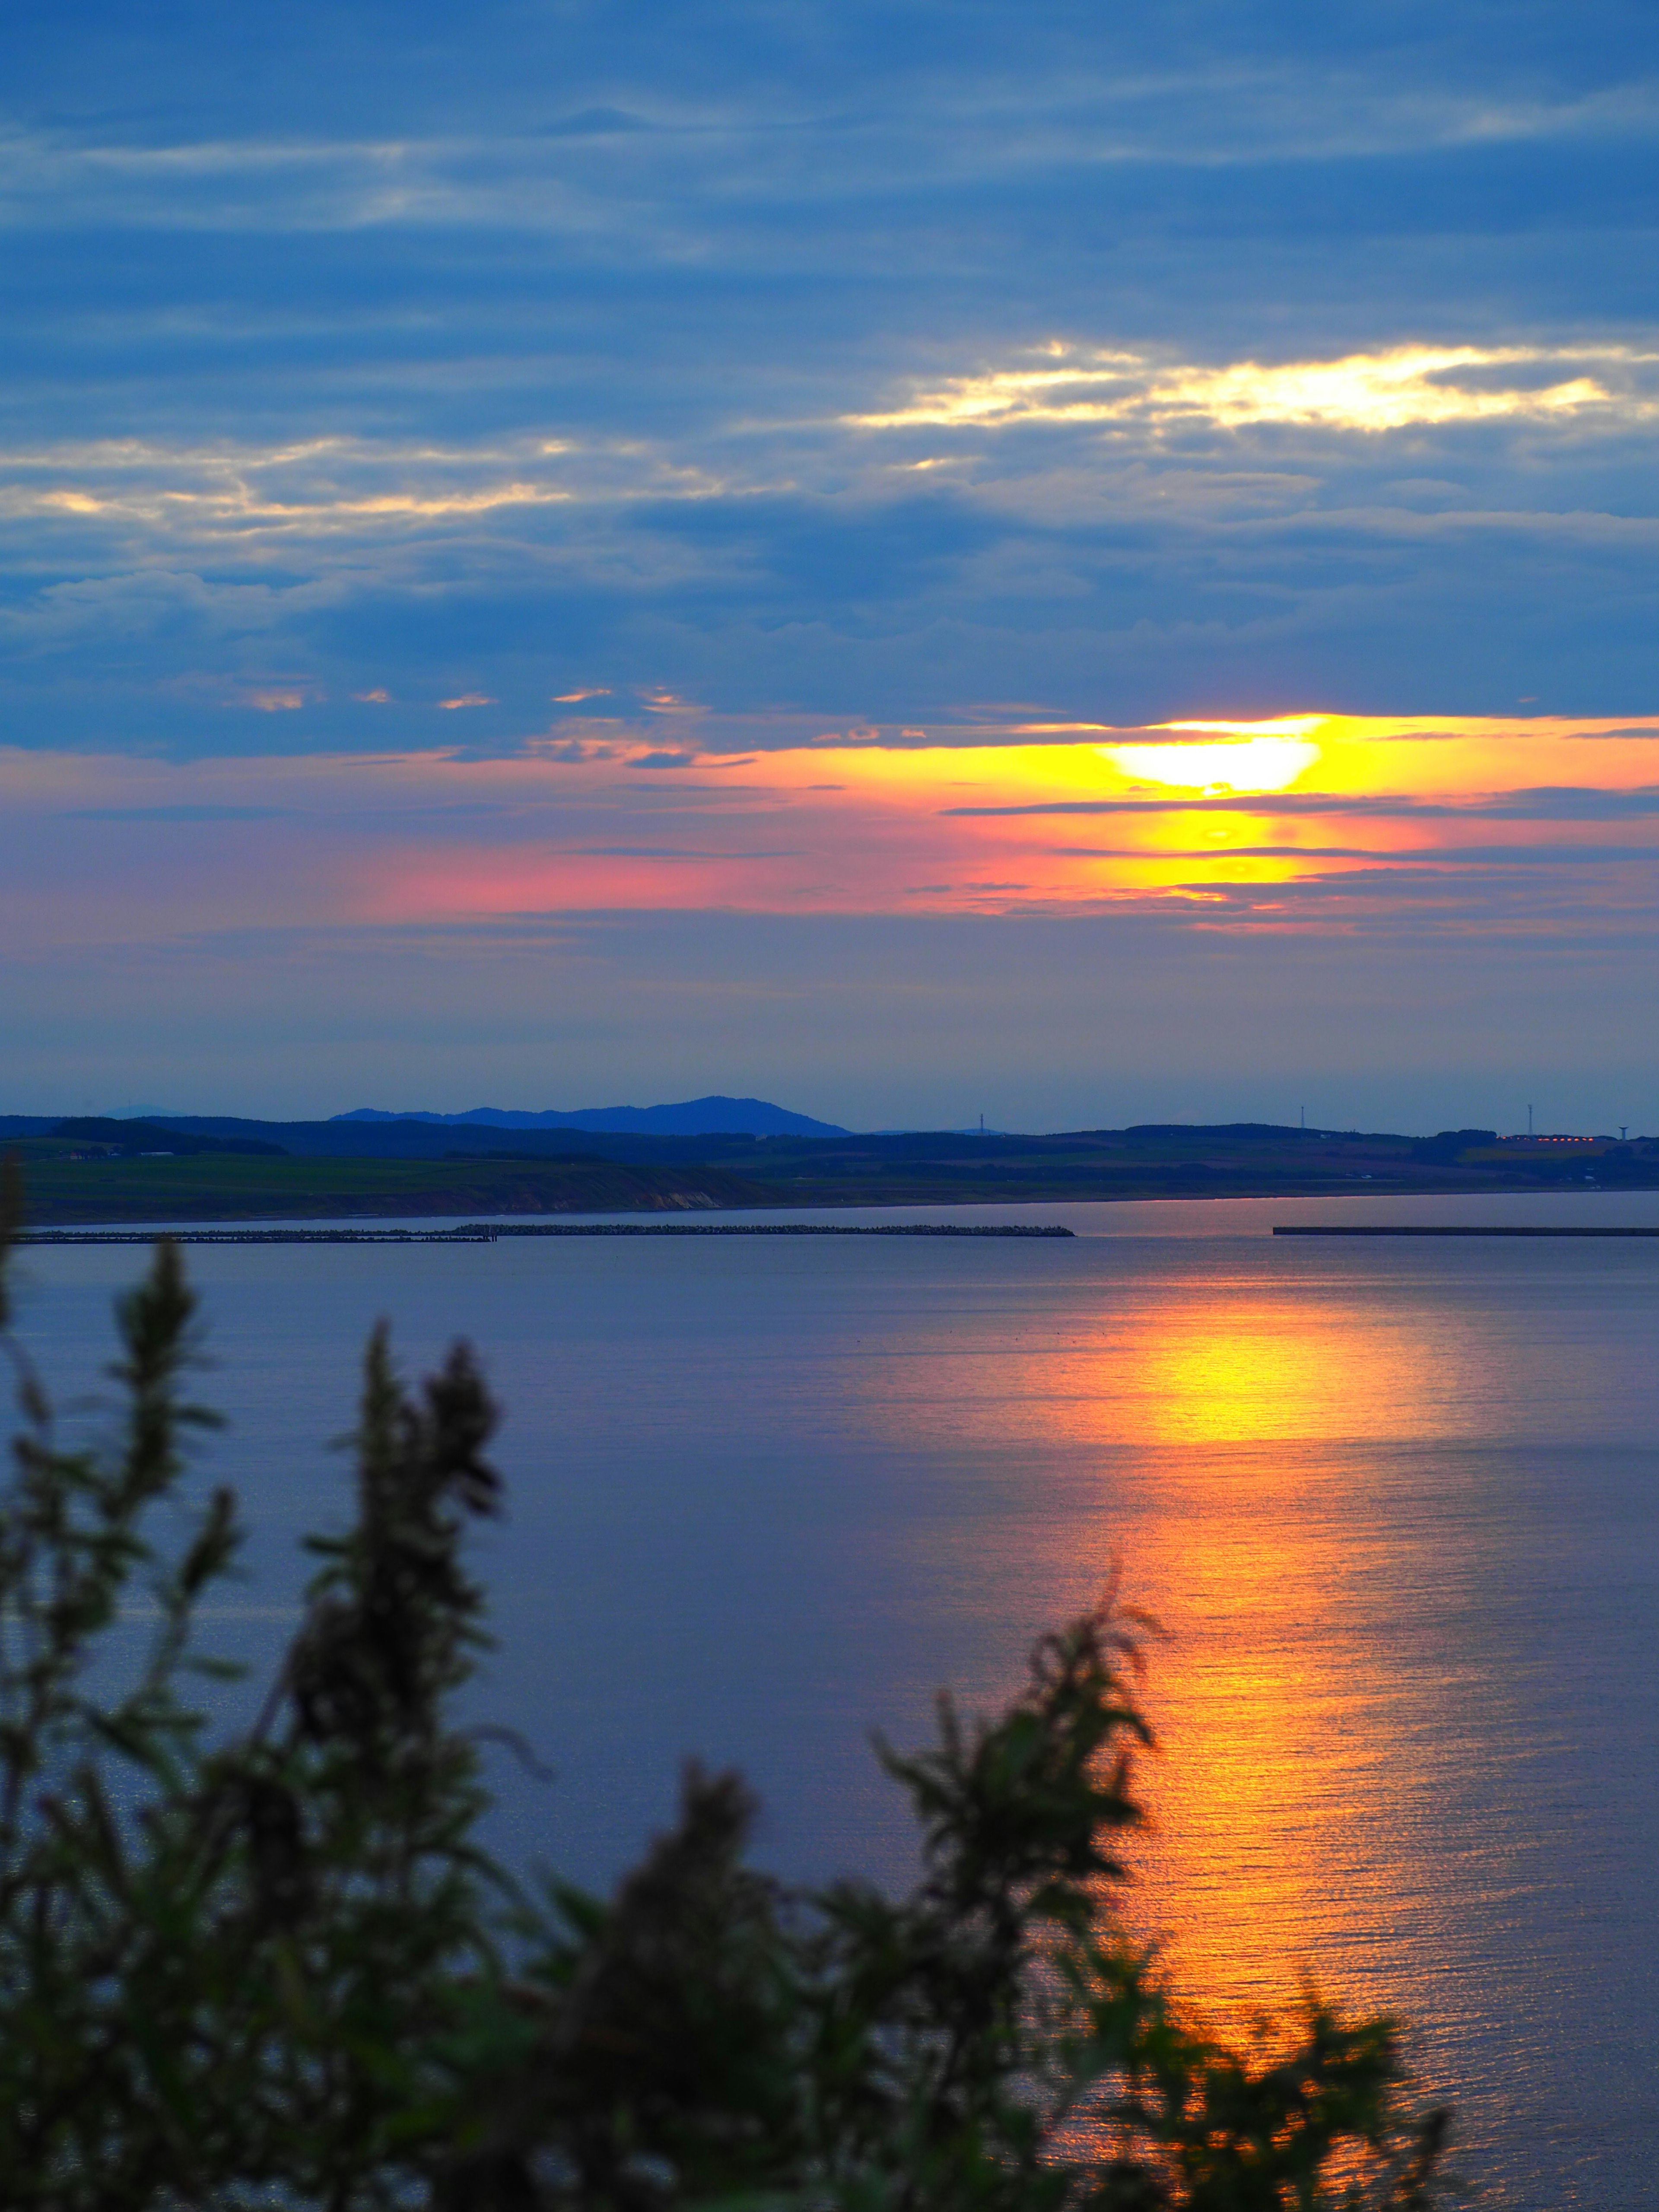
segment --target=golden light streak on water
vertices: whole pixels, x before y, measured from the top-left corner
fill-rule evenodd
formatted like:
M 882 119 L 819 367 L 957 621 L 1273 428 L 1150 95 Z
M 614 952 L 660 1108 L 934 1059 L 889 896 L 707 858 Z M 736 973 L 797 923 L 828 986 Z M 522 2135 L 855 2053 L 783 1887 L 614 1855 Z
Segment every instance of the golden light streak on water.
M 1403 1304 L 1382 1309 L 1345 1284 L 1286 1290 L 1264 1284 L 1257 1269 L 1223 1267 L 1162 1285 L 1156 1297 L 1105 1296 L 1061 1339 L 1017 1333 L 1001 1346 L 929 1347 L 949 1376 L 939 1395 L 909 1396 L 912 1372 L 875 1363 L 861 1379 L 889 1441 L 913 1448 L 942 1442 L 976 1456 L 1013 1449 L 1043 1468 L 1095 1461 L 1096 1474 L 1052 1481 L 1051 1511 L 1034 1503 L 1026 1556 L 997 1562 L 991 1585 L 1005 1605 L 1010 1582 L 1097 1589 L 1121 1562 L 1127 1596 L 1158 1614 L 1167 1632 L 1150 1646 L 1149 1699 L 1161 1741 L 1140 1777 L 1152 1826 L 1131 1852 L 1138 1882 L 1121 1901 L 1134 1933 L 1163 1941 L 1187 2002 L 1222 2029 L 1242 2032 L 1255 2009 L 1291 2002 L 1308 1969 L 1328 1994 L 1361 2009 L 1397 2008 L 1423 2021 L 1433 2009 L 1398 1972 L 1405 1921 L 1431 1949 L 1439 1899 L 1433 1765 L 1420 1753 L 1425 1684 L 1401 1674 L 1376 1624 L 1435 1577 L 1409 1519 L 1390 1541 L 1389 1496 L 1352 1499 L 1354 1453 L 1467 1445 L 1478 1437 L 1490 1402 L 1491 1348 L 1454 1313 Z M 963 1585 L 991 1571 L 975 1522 L 961 1529 Z

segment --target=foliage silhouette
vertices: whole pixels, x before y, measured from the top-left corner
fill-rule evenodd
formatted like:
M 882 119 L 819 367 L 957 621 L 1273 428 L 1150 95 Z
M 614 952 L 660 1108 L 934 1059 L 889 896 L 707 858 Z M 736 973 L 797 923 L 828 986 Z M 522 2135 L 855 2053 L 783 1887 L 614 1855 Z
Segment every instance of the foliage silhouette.
M 606 1901 L 553 1882 L 533 1896 L 489 1862 L 474 1839 L 484 1802 L 475 1741 L 451 1710 L 483 1641 L 483 1597 L 462 1564 L 467 1522 L 500 1510 L 500 1482 L 483 1455 L 495 1414 L 465 1346 L 416 1393 L 398 1380 L 382 1331 L 369 1343 L 356 1431 L 356 1518 L 344 1539 L 312 1541 L 319 1562 L 303 1620 L 252 1728 L 228 1736 L 191 1692 L 228 1671 L 196 1655 L 191 1618 L 241 1542 L 234 1496 L 213 1490 L 177 1557 L 157 1547 L 155 1507 L 184 1496 L 187 1443 L 214 1419 L 186 1396 L 197 1307 L 173 1246 L 160 1243 L 146 1281 L 118 1303 L 123 1429 L 108 1451 L 67 1448 L 9 1323 L 0 1266 L 0 1330 L 15 1368 L 19 1423 L 0 1512 L 0 2168 L 7 2204 L 40 2212 L 249 2205 L 430 2206 L 434 2212 L 670 2212 L 670 2208 L 858 2212 L 1277 2212 L 1277 2208 L 1423 2208 L 1437 2202 L 1444 2112 L 1408 2113 L 1394 2023 L 1346 2021 L 1310 1993 L 1287 2022 L 1233 2051 L 1188 2026 L 1152 1956 L 1127 1941 L 1110 1911 L 1121 1839 L 1140 1821 L 1133 1759 L 1151 1737 L 1135 1697 L 1146 1624 L 1113 1600 L 1036 1644 L 1024 1692 L 997 1719 L 967 1721 L 942 1697 L 938 1743 L 913 1757 L 878 1747 L 921 1822 L 922 1879 L 899 1900 L 859 1882 L 792 1894 L 744 1863 L 753 1802 L 737 1776 L 686 1771 L 679 1820 Z M 154 1610 L 148 1656 L 126 1674 L 100 1654 L 145 1585 Z

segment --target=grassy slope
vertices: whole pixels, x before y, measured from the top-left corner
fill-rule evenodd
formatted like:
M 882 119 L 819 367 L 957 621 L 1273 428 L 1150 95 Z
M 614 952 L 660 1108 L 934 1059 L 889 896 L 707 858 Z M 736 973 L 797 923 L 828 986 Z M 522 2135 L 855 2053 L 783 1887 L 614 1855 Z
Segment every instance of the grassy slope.
M 602 1160 L 574 1164 L 483 1161 L 416 1162 L 346 1159 L 277 1159 L 208 1155 L 188 1158 L 71 1162 L 48 1159 L 24 1163 L 27 1219 L 36 1225 L 121 1221 L 537 1214 L 567 1212 L 654 1211 L 753 1203 L 751 1187 L 720 1170 L 641 1169 Z

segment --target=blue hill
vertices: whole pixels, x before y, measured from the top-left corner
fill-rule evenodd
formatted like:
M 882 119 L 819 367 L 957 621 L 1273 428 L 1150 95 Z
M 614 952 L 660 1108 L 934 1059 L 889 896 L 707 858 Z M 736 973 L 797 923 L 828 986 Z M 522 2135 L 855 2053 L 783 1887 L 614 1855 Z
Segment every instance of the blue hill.
M 579 1129 L 598 1133 L 626 1133 L 694 1136 L 721 1133 L 834 1138 L 850 1133 L 844 1129 L 757 1099 L 714 1095 L 690 1101 L 641 1108 L 628 1106 L 542 1112 L 482 1108 L 462 1113 L 413 1112 L 400 1114 L 367 1107 L 331 1118 L 337 1121 L 374 1122 L 410 1121 L 442 1125 L 519 1129 Z

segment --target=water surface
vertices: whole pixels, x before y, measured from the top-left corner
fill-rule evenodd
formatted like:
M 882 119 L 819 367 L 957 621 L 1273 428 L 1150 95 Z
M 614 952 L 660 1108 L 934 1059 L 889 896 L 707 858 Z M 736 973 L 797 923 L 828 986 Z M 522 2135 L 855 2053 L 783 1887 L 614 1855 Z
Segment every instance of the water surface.
M 547 1786 L 501 1765 L 495 1838 L 507 1854 L 605 1882 L 669 1814 L 681 1755 L 740 1762 L 767 1800 L 758 1855 L 793 1878 L 854 1869 L 900 1881 L 911 1864 L 906 1815 L 867 1754 L 870 1725 L 914 1741 L 943 1682 L 975 1701 L 1006 1694 L 1034 1632 L 1087 1601 L 1118 1560 L 1128 1595 L 1164 1622 L 1149 1691 L 1164 1747 L 1144 1777 L 1158 1826 L 1138 1853 L 1137 1924 L 1164 1929 L 1185 1982 L 1219 2011 L 1282 1995 L 1303 1966 L 1352 2002 L 1407 2015 L 1425 2078 L 1458 2100 L 1467 2164 L 1516 2212 L 1648 2207 L 1659 2149 L 1652 2032 L 1659 1918 L 1648 1867 L 1658 1800 L 1652 1656 L 1659 1505 L 1654 1369 L 1659 1244 L 1272 1241 L 1273 1219 L 1659 1221 L 1659 1194 L 1518 1199 L 1208 1202 L 964 1210 L 963 1218 L 1061 1218 L 1083 1231 L 1073 1243 L 837 1239 L 509 1240 L 493 1246 L 197 1249 L 219 1364 L 208 1386 L 235 1422 L 210 1464 L 238 1481 L 258 1532 L 252 1581 L 212 1624 L 221 1643 L 263 1656 L 285 1630 L 301 1529 L 341 1516 L 343 1467 L 322 1447 L 349 1422 L 358 1346 L 383 1311 L 413 1364 L 463 1331 L 482 1346 L 503 1402 L 511 1520 L 486 1546 L 500 1643 L 482 1697 L 558 1771 Z M 139 1264 L 130 1249 L 26 1254 L 25 1334 L 67 1389 L 106 1354 L 108 1296 Z

